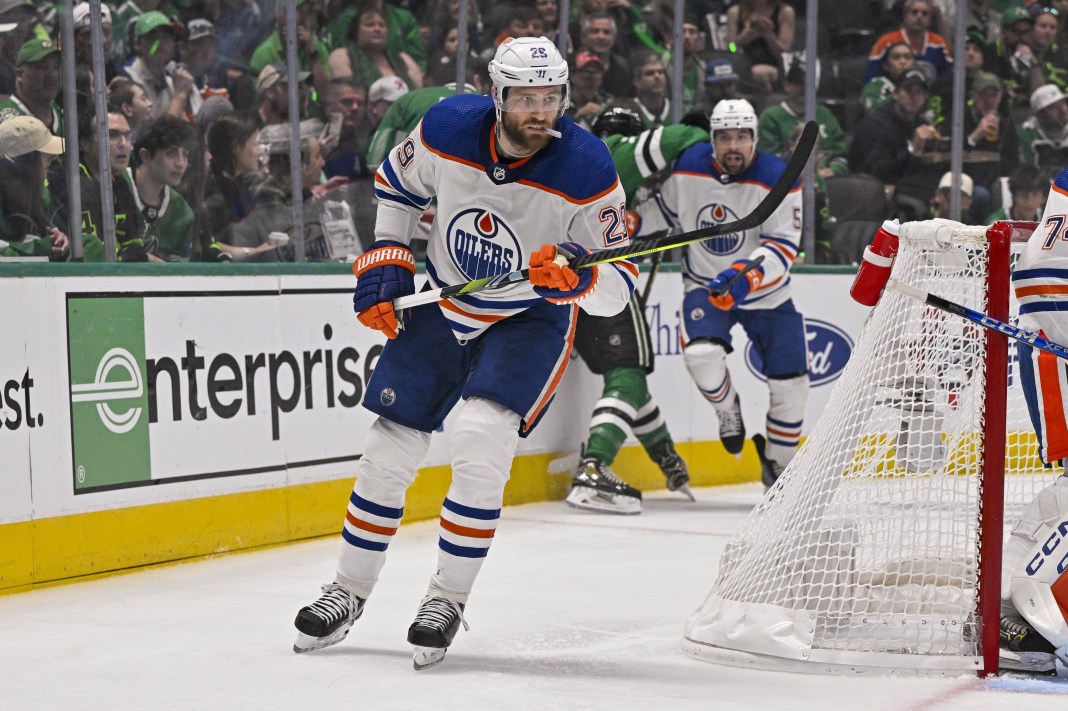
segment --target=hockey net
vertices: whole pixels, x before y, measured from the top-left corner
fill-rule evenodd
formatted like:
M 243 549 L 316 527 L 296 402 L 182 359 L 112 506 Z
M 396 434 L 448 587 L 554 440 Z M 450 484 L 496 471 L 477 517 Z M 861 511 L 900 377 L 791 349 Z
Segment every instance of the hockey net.
M 692 655 L 720 662 L 805 671 L 926 673 L 996 672 L 1001 548 L 1005 528 L 1056 474 L 1042 466 L 1016 371 L 1007 361 L 1016 354 L 1003 337 L 888 289 L 871 313 L 821 418 L 787 469 L 725 547 L 711 594 L 686 623 L 683 646 Z M 938 220 L 903 224 L 893 278 L 1007 321 L 1012 319 L 1008 280 L 1013 255 L 1034 228 L 1034 223 L 1000 223 L 992 229 Z

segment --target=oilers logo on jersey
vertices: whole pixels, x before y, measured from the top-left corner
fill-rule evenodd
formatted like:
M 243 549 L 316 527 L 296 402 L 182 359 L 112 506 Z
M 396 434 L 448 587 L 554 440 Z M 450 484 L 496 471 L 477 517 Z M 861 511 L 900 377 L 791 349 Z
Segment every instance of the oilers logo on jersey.
M 511 228 L 498 216 L 483 208 L 475 207 L 463 210 L 454 216 L 448 226 L 447 241 L 450 256 L 461 272 L 469 280 L 491 277 L 519 269 L 522 252 L 519 241 Z
M 721 203 L 711 203 L 702 207 L 698 212 L 696 219 L 697 229 L 705 229 L 717 225 L 738 220 L 739 216 L 733 209 Z M 705 250 L 715 255 L 729 255 L 738 251 L 743 243 L 743 235 L 739 233 L 731 233 L 710 238 L 699 243 Z

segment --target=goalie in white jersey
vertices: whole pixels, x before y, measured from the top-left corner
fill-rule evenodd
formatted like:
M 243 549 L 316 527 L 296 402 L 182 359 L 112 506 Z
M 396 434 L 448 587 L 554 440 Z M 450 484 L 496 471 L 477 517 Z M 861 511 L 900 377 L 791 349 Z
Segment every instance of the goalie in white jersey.
M 1002 643 L 1011 654 L 1002 653 L 1002 667 L 1043 672 L 1055 672 L 1054 655 L 1068 665 L 1068 518 L 1068 475 L 1063 474 L 1038 494 L 1013 527 L 1004 549 L 1002 580 Z M 1068 168 L 1052 184 L 1041 220 L 1025 247 L 1012 279 L 1020 307 L 1020 325 L 1060 344 L 1068 344 Z M 1042 350 L 1017 342 L 1021 379 L 1032 423 L 1037 435 L 1042 461 L 1061 467 L 1068 459 L 1068 362 Z
M 418 127 L 383 162 L 375 177 L 378 206 L 375 244 L 353 266 L 358 279 L 353 305 L 362 323 L 390 337 L 367 385 L 363 405 L 379 415 L 368 436 L 344 523 L 342 547 L 335 582 L 324 586 L 322 598 L 298 612 L 296 652 L 332 645 L 345 637 L 374 588 L 390 542 L 402 518 L 405 496 L 434 432 L 459 402 L 451 424 L 452 480 L 441 511 L 437 567 L 408 634 L 418 670 L 441 660 L 459 627 L 471 589 L 493 539 L 518 438 L 530 432 L 546 410 L 569 360 L 579 308 L 594 315 L 611 316 L 624 309 L 634 288 L 638 270 L 626 260 L 574 271 L 553 261 L 559 251 L 572 256 L 627 244 L 625 197 L 606 145 L 562 115 L 568 103 L 568 66 L 553 44 L 545 38 L 525 38 L 501 43 L 489 67 L 494 98 L 469 95 L 452 96 L 431 107 Z M 408 244 L 424 210 L 436 195 L 438 202 L 426 257 L 427 289 L 520 270 L 530 263 L 530 281 L 393 313 L 392 300 L 414 292 L 414 260 Z
M 730 454 L 740 455 L 746 438 L 739 397 L 732 383 L 726 360 L 732 349 L 731 328 L 740 323 L 757 351 L 769 389 L 769 408 L 766 419 L 766 436 L 758 434 L 753 437 L 762 465 L 762 480 L 770 488 L 792 457 L 799 443 L 809 385 L 806 341 L 803 318 L 790 299 L 790 270 L 799 250 L 802 210 L 800 188 L 797 184 L 763 226 L 742 232 L 717 236 L 686 247 L 683 268 L 685 294 L 682 312 L 683 355 L 693 380 L 717 412 L 721 442 Z M 664 222 L 685 232 L 738 220 L 756 207 L 782 175 L 786 164 L 775 155 L 756 152 L 758 121 L 752 106 L 746 100 L 725 100 L 717 103 L 710 117 L 711 141 L 689 147 L 677 160 L 657 199 L 659 213 L 643 214 L 642 232 L 654 231 Z M 716 297 L 712 292 L 730 285 L 725 294 Z

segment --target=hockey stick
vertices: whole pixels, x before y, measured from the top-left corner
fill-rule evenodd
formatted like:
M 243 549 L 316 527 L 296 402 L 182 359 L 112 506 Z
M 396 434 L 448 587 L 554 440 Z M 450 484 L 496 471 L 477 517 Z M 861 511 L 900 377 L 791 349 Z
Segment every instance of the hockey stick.
M 568 265 L 573 269 L 584 268 L 631 258 L 684 246 L 720 235 L 743 231 L 760 226 L 771 217 L 799 179 L 818 137 L 818 125 L 813 120 L 805 125 L 794 152 L 779 179 L 760 203 L 747 215 L 733 222 L 714 225 L 678 235 L 664 234 L 620 247 L 607 249 L 568 259 Z M 394 311 L 486 290 L 503 288 L 529 279 L 529 268 L 497 276 L 476 279 L 463 284 L 451 285 L 397 298 L 393 303 Z
M 717 289 L 711 290 L 712 295 L 717 296 L 721 296 L 727 293 L 733 284 L 745 274 L 759 266 L 764 260 L 764 255 L 759 255 L 733 276 L 722 286 Z
M 1063 359 L 1068 359 L 1068 347 L 1052 341 L 1030 331 L 1012 325 L 994 318 L 988 315 L 968 308 L 891 278 L 887 284 L 888 288 L 916 299 L 940 310 L 953 314 L 991 330 L 1009 337 L 1033 347 L 1043 350 Z

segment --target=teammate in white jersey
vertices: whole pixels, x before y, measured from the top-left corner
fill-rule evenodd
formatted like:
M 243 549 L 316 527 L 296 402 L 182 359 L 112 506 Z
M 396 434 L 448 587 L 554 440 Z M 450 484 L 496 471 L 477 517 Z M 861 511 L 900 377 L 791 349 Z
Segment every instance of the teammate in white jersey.
M 720 438 L 728 452 L 740 456 L 746 435 L 739 396 L 734 387 L 725 361 L 732 348 L 730 329 L 740 323 L 755 347 L 769 390 L 769 408 L 766 420 L 766 436 L 758 434 L 753 437 L 762 465 L 762 481 L 770 487 L 792 457 L 799 443 L 808 391 L 807 354 L 803 318 L 795 308 L 790 295 L 790 269 L 798 253 L 802 212 L 800 188 L 797 184 L 767 222 L 751 230 L 714 237 L 687 247 L 683 264 L 685 293 L 682 314 L 682 337 L 686 364 L 695 383 L 717 412 Z M 725 100 L 718 103 L 710 116 L 712 142 L 693 145 L 679 157 L 658 198 L 659 214 L 643 215 L 642 231 L 652 231 L 665 222 L 685 232 L 734 221 L 751 212 L 768 193 L 784 171 L 785 163 L 775 155 L 756 152 L 758 117 L 746 100 Z M 711 293 L 730 284 L 728 291 L 720 297 Z M 759 265 L 750 264 L 759 257 L 764 257 Z
M 1068 666 L 1068 566 L 1068 475 L 1063 474 L 1038 494 L 1012 529 L 1003 556 L 1001 637 L 1003 646 L 1002 667 L 1043 672 L 1055 672 L 1054 655 Z M 1020 306 L 1020 325 L 1056 342 L 1068 345 L 1068 169 L 1053 182 L 1039 226 L 1032 234 L 1011 278 Z M 1039 441 L 1041 458 L 1046 464 L 1062 466 L 1068 458 L 1068 361 L 1017 341 L 1021 378 L 1029 413 Z
M 531 432 L 548 406 L 569 360 L 579 308 L 594 315 L 610 316 L 624 309 L 634 288 L 638 269 L 626 260 L 575 271 L 554 262 L 557 253 L 576 255 L 628 244 L 624 196 L 606 145 L 562 115 L 568 103 L 568 65 L 546 38 L 524 38 L 500 44 L 489 67 L 494 97 L 462 95 L 445 99 L 429 110 L 418 127 L 383 162 L 374 178 L 379 203 L 374 244 L 353 266 L 358 279 L 353 305 L 362 323 L 390 337 L 367 385 L 363 405 L 379 415 L 368 436 L 347 511 L 336 581 L 324 586 L 322 598 L 298 612 L 295 651 L 304 652 L 343 640 L 374 589 L 388 546 L 402 518 L 406 492 L 429 445 L 431 435 L 460 402 L 451 424 L 452 480 L 441 511 L 437 567 L 408 635 L 418 670 L 440 661 L 457 631 L 474 582 L 493 539 L 518 438 Z M 427 289 L 518 270 L 530 263 L 530 281 L 393 313 L 392 299 L 414 292 L 414 260 L 408 244 L 424 210 L 436 195 L 437 213 L 427 248 Z

